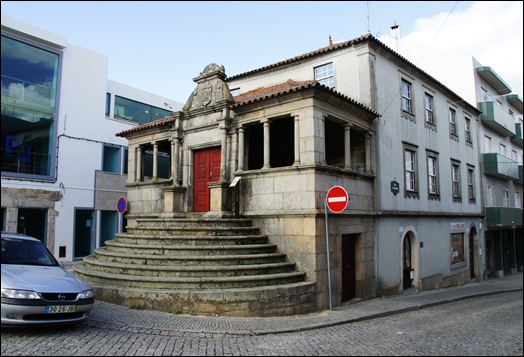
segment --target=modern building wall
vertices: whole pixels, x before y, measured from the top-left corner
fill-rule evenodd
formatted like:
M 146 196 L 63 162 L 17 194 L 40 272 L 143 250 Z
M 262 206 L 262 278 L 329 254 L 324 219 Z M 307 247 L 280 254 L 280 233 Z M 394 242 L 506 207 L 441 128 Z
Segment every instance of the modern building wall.
M 24 232 L 38 236 L 61 261 L 70 261 L 88 254 L 103 243 L 102 237 L 108 232 L 121 231 L 124 227 L 123 216 L 117 213 L 116 204 L 117 197 L 126 196 L 125 180 L 127 141 L 114 135 L 119 131 L 140 124 L 128 118 L 118 118 L 114 112 L 116 96 L 161 109 L 168 113 L 181 107 L 181 103 L 109 80 L 108 75 L 109 57 L 72 44 L 65 38 L 42 30 L 2 15 L 2 36 L 19 44 L 54 54 L 58 60 L 55 74 L 56 90 L 53 95 L 56 100 L 50 108 L 52 120 L 50 135 L 49 153 L 51 165 L 48 175 L 30 175 L 8 168 L 2 163 L 2 196 L 3 230 Z M 10 150 L 6 142 L 7 125 L 24 122 L 16 120 L 16 110 L 13 117 L 4 116 L 10 105 L 19 107 L 18 112 L 34 108 L 35 102 L 26 95 L 36 85 L 24 84 L 25 97 L 12 89 L 23 87 L 21 78 L 8 78 L 4 72 L 4 57 L 13 55 L 2 42 L 2 149 Z M 116 162 L 117 158 L 107 159 L 108 147 L 113 148 L 113 155 L 121 155 L 115 170 L 104 171 L 103 166 L 107 160 Z M 11 133 L 19 133 L 12 141 L 20 147 L 29 147 L 29 143 L 22 143 L 21 134 L 32 134 L 15 127 Z M 102 227 L 108 219 L 111 226 L 104 231 Z M 36 153 L 32 146 L 27 152 Z M 33 130 L 33 136 L 40 134 Z M 22 219 L 29 221 L 22 225 Z

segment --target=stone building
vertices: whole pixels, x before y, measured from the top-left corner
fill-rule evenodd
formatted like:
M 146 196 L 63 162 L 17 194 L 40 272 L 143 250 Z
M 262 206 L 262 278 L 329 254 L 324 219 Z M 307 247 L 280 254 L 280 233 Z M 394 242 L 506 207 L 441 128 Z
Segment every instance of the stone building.
M 190 290 L 182 287 L 186 280 L 168 280 L 176 290 L 163 298 L 185 312 L 227 314 L 287 314 L 323 309 L 356 299 L 367 299 L 390 294 L 400 294 L 411 289 L 425 290 L 477 281 L 482 274 L 478 234 L 481 228 L 480 176 L 478 141 L 479 111 L 437 80 L 367 33 L 356 39 L 336 44 L 228 78 L 223 67 L 212 63 L 195 80 L 197 85 L 183 109 L 166 118 L 119 132 L 129 142 L 128 209 L 126 217 L 131 234 L 117 235 L 116 241 L 138 240 L 136 236 L 156 232 L 150 243 L 176 237 L 170 233 L 191 221 L 204 226 L 206 221 L 249 219 L 287 258 L 312 286 L 289 295 L 268 293 L 271 284 L 265 282 L 261 295 L 251 294 L 251 300 L 243 300 L 236 294 L 202 288 L 211 281 L 192 278 Z M 105 296 L 130 304 L 137 301 L 149 308 L 147 287 L 153 287 L 143 275 L 143 288 L 136 282 L 137 276 L 93 274 L 95 262 L 91 268 L 77 268 L 80 274 L 98 276 L 92 280 L 107 284 L 117 278 L 128 281 L 134 300 L 124 297 L 121 289 L 111 289 Z M 349 203 L 346 209 L 336 214 L 326 213 L 326 193 L 336 185 L 348 191 Z M 160 257 L 152 255 L 134 255 L 132 259 L 142 264 Z M 157 256 L 173 249 L 163 244 L 155 245 Z M 95 252 L 97 260 L 108 251 Z M 148 249 L 147 244 L 141 243 L 142 253 Z M 137 271 L 151 269 L 141 264 Z M 153 162 L 146 166 L 145 156 Z M 131 269 L 127 264 L 119 270 Z M 154 294 L 166 293 L 165 288 Z

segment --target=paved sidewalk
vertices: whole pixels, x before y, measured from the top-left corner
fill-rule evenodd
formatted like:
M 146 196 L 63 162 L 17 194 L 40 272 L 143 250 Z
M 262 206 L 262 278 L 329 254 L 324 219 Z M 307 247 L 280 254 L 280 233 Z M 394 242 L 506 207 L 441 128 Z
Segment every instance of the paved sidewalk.
M 195 316 L 189 315 L 177 315 L 155 311 L 133 310 L 120 306 L 99 301 L 95 302 L 95 308 L 87 323 L 96 325 L 105 324 L 117 329 L 135 332 L 156 330 L 157 333 L 166 334 L 177 332 L 190 332 L 235 335 L 260 335 L 301 331 L 387 316 L 480 296 L 519 291 L 523 291 L 523 272 L 501 278 L 492 278 L 487 281 L 471 283 L 460 286 L 420 292 L 414 291 L 391 297 L 384 297 L 363 301 L 351 302 L 332 309 L 305 315 L 281 317 L 256 317 L 252 318 Z

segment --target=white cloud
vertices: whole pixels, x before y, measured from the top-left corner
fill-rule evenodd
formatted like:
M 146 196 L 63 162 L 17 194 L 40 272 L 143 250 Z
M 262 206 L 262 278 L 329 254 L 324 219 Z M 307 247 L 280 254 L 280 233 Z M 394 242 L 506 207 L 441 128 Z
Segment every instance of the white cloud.
M 482 65 L 491 67 L 512 88 L 513 92 L 523 96 L 523 1 L 480 1 L 473 3 L 469 9 L 454 12 L 448 17 L 448 13 L 442 13 L 429 18 L 423 18 L 416 20 L 413 33 L 402 35 L 403 40 L 428 45 L 432 41 L 432 47 L 456 52 L 475 57 Z

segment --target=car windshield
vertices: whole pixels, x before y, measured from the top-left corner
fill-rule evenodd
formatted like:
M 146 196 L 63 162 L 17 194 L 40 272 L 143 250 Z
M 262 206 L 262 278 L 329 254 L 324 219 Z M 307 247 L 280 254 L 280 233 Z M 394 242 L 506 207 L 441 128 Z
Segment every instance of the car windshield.
M 56 260 L 43 244 L 39 241 L 34 241 L 8 237 L 1 237 L 1 264 L 17 264 L 47 266 L 59 266 L 59 264 Z

